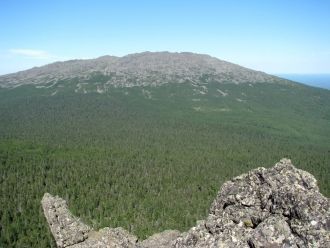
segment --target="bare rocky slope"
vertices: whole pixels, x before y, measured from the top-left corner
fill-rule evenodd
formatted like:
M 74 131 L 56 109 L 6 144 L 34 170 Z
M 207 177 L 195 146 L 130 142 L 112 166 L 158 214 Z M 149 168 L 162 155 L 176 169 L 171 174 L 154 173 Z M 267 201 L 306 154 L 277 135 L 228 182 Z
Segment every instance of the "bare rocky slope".
M 256 71 L 206 55 L 190 53 L 150 52 L 143 53 L 132 54 L 121 57 L 107 56 L 100 57 L 96 59 L 82 60 L 74 60 L 54 63 L 11 74 L 0 76 L 0 87 L 11 88 L 28 84 L 34 84 L 40 86 L 50 84 L 53 86 L 64 80 L 73 79 L 78 79 L 80 83 L 88 82 L 95 74 L 103 77 L 102 85 L 120 87 L 144 86 L 149 85 L 156 86 L 173 82 L 177 83 L 189 81 L 193 82 L 202 78 L 206 80 L 222 83 L 254 83 L 261 82 L 265 83 L 282 82 L 288 81 L 262 72 Z
M 51 231 L 58 247 L 82 248 L 89 247 L 137 247 L 141 248 L 164 247 L 173 247 L 177 248 L 190 247 L 317 247 L 330 247 L 330 204 L 329 199 L 320 194 L 316 179 L 310 174 L 294 167 L 289 159 L 283 159 L 273 167 L 268 169 L 261 167 L 226 182 L 221 188 L 209 211 L 209 215 L 205 220 L 197 222 L 196 226 L 183 233 L 169 230 L 154 235 L 145 240 L 140 241 L 133 235 L 121 228 L 106 228 L 96 231 L 71 214 L 65 201 L 57 196 L 46 193 L 42 200 L 42 206 Z

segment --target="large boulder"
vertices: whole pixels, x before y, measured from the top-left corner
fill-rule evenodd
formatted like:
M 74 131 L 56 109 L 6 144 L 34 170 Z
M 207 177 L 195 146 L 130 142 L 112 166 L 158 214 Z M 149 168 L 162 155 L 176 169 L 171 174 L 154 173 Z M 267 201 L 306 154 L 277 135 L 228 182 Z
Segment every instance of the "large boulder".
M 260 168 L 251 171 L 227 182 L 223 185 L 216 198 L 212 204 L 208 218 L 203 222 L 189 230 L 188 233 L 178 238 L 175 245 L 176 248 L 187 247 L 300 247 L 330 247 L 330 208 L 329 199 L 321 195 L 318 188 L 316 179 L 311 174 L 295 168 L 289 159 L 283 159 L 270 169 Z
M 58 247 L 82 248 L 93 247 L 127 247 L 145 248 L 162 247 L 186 248 L 221 247 L 245 247 L 249 248 L 266 247 L 330 247 L 330 206 L 329 199 L 320 194 L 316 180 L 311 174 L 295 168 L 289 159 L 283 159 L 270 169 L 260 168 L 251 171 L 227 182 L 222 186 L 211 206 L 208 218 L 199 222 L 187 232 L 181 234 L 177 231 L 166 231 L 154 235 L 143 241 L 138 241 L 136 237 L 121 228 L 106 228 L 96 231 L 84 224 L 70 213 L 64 200 L 58 197 L 54 197 L 47 193 L 43 197 L 42 204 L 46 218 Z

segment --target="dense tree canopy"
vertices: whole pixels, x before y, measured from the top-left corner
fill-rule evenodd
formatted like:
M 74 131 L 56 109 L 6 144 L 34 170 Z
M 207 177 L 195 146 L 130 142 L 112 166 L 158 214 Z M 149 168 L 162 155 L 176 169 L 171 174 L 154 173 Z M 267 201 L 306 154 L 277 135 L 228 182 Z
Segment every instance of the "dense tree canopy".
M 296 166 L 312 173 L 318 179 L 321 192 L 330 196 L 330 92 L 298 85 L 273 85 L 269 84 L 249 85 L 210 85 L 208 94 L 195 94 L 187 84 L 168 85 L 157 87 L 115 88 L 104 94 L 91 93 L 85 94 L 64 92 L 51 96 L 47 89 L 41 90 L 27 85 L 10 90 L 0 88 L 0 247 L 55 247 L 41 209 L 40 200 L 45 192 L 59 195 L 67 200 L 73 213 L 96 228 L 122 226 L 142 238 L 165 229 L 185 230 L 194 224 L 196 220 L 204 218 L 217 191 L 225 180 L 259 166 L 270 166 L 283 157 L 290 157 Z M 218 88 L 229 95 L 217 93 Z

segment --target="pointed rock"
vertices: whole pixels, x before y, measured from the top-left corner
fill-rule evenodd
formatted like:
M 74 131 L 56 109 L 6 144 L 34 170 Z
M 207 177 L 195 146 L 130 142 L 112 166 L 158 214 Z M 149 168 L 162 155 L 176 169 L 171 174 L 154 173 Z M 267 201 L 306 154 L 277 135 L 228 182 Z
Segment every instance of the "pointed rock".
M 58 197 L 54 197 L 47 193 L 43 197 L 42 204 L 46 218 L 58 247 L 83 248 L 100 248 L 104 247 L 111 248 L 161 248 L 172 247 L 176 248 L 239 247 L 253 248 L 264 247 L 315 247 L 326 248 L 330 247 L 330 204 L 329 199 L 320 194 L 316 179 L 309 173 L 295 168 L 289 159 L 283 159 L 270 169 L 259 168 L 237 177 L 225 183 L 221 188 L 211 206 L 209 215 L 206 220 L 198 222 L 196 226 L 192 228 L 187 232 L 181 234 L 177 231 L 166 231 L 154 235 L 139 243 L 137 238 L 121 228 L 106 228 L 96 231 L 80 221 L 70 213 L 64 200 Z

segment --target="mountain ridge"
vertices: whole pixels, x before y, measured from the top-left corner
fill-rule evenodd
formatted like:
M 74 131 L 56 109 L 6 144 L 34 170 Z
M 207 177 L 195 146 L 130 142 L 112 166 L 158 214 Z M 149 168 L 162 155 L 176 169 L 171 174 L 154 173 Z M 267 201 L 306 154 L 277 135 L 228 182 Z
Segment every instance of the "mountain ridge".
M 52 63 L 44 66 L 31 68 L 27 70 L 0 76 L 0 87 L 9 88 L 13 88 L 21 85 L 34 84 L 40 85 L 74 78 L 78 78 L 82 82 L 91 78 L 91 74 L 97 74 L 104 77 L 105 81 L 104 84 L 119 87 L 150 85 L 159 85 L 172 82 L 183 82 L 187 80 L 195 81 L 204 78 L 210 81 L 221 83 L 229 82 L 238 84 L 241 83 L 256 83 L 260 82 L 273 83 L 288 83 L 289 81 L 266 73 L 250 69 L 204 54 L 198 54 L 187 52 L 178 53 L 162 52 L 144 52 L 131 54 L 121 57 L 107 55 L 99 57 L 95 59 L 81 60 L 72 60 Z

